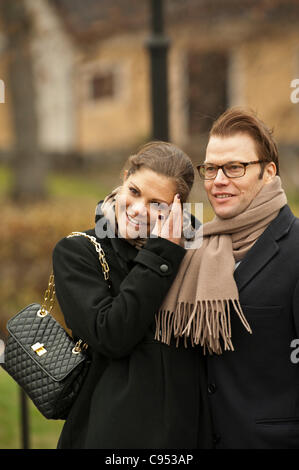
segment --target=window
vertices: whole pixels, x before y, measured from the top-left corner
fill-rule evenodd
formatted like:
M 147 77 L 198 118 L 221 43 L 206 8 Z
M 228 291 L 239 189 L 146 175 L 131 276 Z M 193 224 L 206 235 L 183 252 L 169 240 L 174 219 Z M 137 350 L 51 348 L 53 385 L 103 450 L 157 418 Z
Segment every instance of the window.
M 114 95 L 114 77 L 112 72 L 107 72 L 105 73 L 98 73 L 91 78 L 91 97 L 93 100 L 97 100 L 105 98 L 112 98 Z

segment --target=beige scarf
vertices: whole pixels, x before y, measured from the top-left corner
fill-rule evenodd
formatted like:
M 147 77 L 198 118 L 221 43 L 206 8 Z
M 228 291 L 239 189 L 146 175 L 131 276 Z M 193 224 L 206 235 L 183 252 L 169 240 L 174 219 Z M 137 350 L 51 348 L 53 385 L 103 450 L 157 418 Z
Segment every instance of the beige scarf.
M 229 219 L 221 219 L 216 216 L 211 222 L 204 224 L 203 229 L 203 242 L 201 248 L 187 250 L 177 275 L 156 317 L 156 339 L 170 345 L 171 337 L 177 338 L 177 346 L 180 338 L 184 337 L 185 347 L 189 336 L 192 345 L 200 344 L 205 352 L 222 354 L 222 343 L 225 350 L 234 350 L 231 337 L 230 315 L 236 312 L 247 331 L 251 333 L 251 329 L 243 314 L 239 299 L 238 291 L 233 275 L 236 262 L 242 260 L 273 219 L 277 217 L 279 211 L 287 202 L 286 196 L 281 186 L 281 180 L 277 175 L 270 184 L 265 185 L 244 212 Z

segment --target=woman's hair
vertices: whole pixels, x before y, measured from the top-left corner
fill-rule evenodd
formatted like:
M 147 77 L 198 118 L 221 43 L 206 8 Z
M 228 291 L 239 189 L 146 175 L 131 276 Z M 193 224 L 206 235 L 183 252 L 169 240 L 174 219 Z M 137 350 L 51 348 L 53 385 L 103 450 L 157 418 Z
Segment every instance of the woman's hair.
M 128 169 L 127 177 L 142 168 L 147 168 L 157 173 L 170 178 L 176 183 L 176 191 L 180 194 L 181 202 L 184 203 L 187 199 L 192 188 L 194 180 L 194 168 L 191 160 L 183 151 L 173 144 L 161 141 L 152 141 L 141 147 L 136 155 L 130 156 L 125 167 Z
M 239 133 L 243 133 L 249 135 L 254 140 L 258 158 L 267 162 L 274 162 L 277 170 L 277 175 L 279 175 L 279 161 L 277 145 L 273 137 L 273 131 L 268 128 L 257 116 L 253 111 L 235 107 L 227 110 L 215 121 L 210 131 L 210 136 L 228 137 Z M 264 166 L 262 163 L 262 170 Z

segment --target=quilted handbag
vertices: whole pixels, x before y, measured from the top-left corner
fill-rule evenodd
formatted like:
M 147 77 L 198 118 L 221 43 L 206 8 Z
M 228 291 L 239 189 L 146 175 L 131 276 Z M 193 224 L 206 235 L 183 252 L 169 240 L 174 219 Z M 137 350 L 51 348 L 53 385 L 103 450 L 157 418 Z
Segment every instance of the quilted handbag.
M 23 389 L 43 415 L 49 419 L 66 419 L 82 385 L 90 364 L 87 352 L 88 345 L 81 340 L 75 341 L 55 319 L 51 314 L 55 298 L 55 286 L 53 272 L 50 277 L 43 304 L 32 303 L 8 321 L 7 326 L 9 336 L 5 346 L 4 364 L 0 364 Z M 81 235 L 87 237 L 94 245 L 99 256 L 105 280 L 109 281 L 109 268 L 102 248 L 95 238 L 82 232 L 72 232 L 68 237 Z M 47 304 L 50 303 L 47 311 Z

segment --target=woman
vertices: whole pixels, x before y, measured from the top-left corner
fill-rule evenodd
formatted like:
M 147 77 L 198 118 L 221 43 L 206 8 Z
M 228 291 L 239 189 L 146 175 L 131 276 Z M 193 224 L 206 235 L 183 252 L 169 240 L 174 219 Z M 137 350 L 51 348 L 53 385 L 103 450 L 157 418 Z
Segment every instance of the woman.
M 154 142 L 146 145 L 128 161 L 129 168 L 125 172 L 122 186 L 107 196 L 97 212 L 96 228 L 85 232 L 98 238 L 105 253 L 109 268 L 110 286 L 104 278 L 97 253 L 89 240 L 84 237 L 64 238 L 56 245 L 53 255 L 53 262 L 57 297 L 67 324 L 75 336 L 83 339 L 89 346 L 88 350 L 91 357 L 91 365 L 80 393 L 66 421 L 58 444 L 58 448 L 210 448 L 210 426 L 206 396 L 206 387 L 203 360 L 200 348 L 186 347 L 175 342 L 167 345 L 155 339 L 155 316 L 175 277 L 186 251 L 182 244 L 181 203 L 185 202 L 193 185 L 194 172 L 191 160 L 179 149 L 170 143 Z

